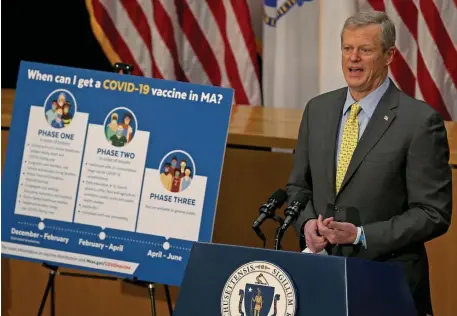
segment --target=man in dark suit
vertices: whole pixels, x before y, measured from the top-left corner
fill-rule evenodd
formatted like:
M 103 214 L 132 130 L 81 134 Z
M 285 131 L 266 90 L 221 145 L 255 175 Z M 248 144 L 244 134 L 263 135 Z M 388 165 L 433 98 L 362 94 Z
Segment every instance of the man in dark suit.
M 348 87 L 323 94 L 314 98 L 306 105 L 300 127 L 293 168 L 287 187 L 290 203 L 299 191 L 308 195 L 310 199 L 306 207 L 295 222 L 294 227 L 300 239 L 301 247 L 315 253 L 326 252 L 331 255 L 350 256 L 385 262 L 401 263 L 420 315 L 432 314 L 429 284 L 428 262 L 424 243 L 445 233 L 450 225 L 452 204 L 451 189 L 452 184 L 447 136 L 443 120 L 432 107 L 401 92 L 388 77 L 388 67 L 395 55 L 395 26 L 383 12 L 360 12 L 346 20 L 341 36 L 342 68 Z

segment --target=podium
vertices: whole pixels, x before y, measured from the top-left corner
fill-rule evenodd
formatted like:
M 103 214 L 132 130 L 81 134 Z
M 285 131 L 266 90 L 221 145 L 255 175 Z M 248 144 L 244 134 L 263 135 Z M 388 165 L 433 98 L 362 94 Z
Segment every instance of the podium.
M 416 315 L 415 305 L 401 268 L 390 264 L 368 261 L 360 259 L 320 255 L 218 244 L 204 243 L 195 243 L 191 253 L 174 312 L 174 316 L 200 315 L 247 316 L 254 315 L 265 316 L 294 315 L 351 316 L 368 315 L 411 316 Z

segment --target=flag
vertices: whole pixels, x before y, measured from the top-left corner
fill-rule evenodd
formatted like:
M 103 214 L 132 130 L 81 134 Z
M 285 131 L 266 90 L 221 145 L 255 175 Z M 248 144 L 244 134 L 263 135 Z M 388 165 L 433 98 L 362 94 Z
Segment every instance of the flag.
M 351 0 L 342 1 L 338 0 L 327 1 L 307 0 L 264 0 L 264 29 L 262 45 L 262 76 L 264 106 L 269 107 L 274 107 L 302 109 L 310 99 L 321 93 L 342 87 L 345 83 L 341 68 L 340 31 L 345 21 L 349 16 L 357 11 L 357 1 Z
M 263 101 L 265 107 L 298 108 L 303 108 L 307 101 L 318 93 L 318 82 L 317 78 L 319 55 L 317 27 L 319 23 L 319 18 L 316 14 L 319 4 L 315 1 L 305 1 L 265 0 L 265 13 L 262 46 L 262 79 Z
M 390 68 L 391 77 L 400 89 L 411 96 L 424 101 L 432 106 L 442 115 L 445 120 L 457 120 L 457 0 L 367 0 L 361 9 L 373 9 L 386 12 L 395 24 L 397 35 L 396 49 L 397 53 Z
M 133 64 L 135 75 L 233 88 L 235 93 L 235 103 L 241 105 L 261 105 L 260 79 L 255 36 L 253 32 L 247 0 L 201 0 L 197 1 L 187 0 L 85 0 L 94 34 L 111 63 L 120 62 Z
M 341 88 L 347 84 L 343 75 L 341 67 L 341 31 L 347 18 L 354 14 L 360 9 L 357 1 L 352 0 L 340 1 L 342 0 L 335 1 L 321 0 L 319 8 L 319 15 L 320 21 L 319 28 L 319 46 L 320 50 L 319 71 L 319 92 L 322 93 Z
M 263 71 L 262 85 L 265 106 L 291 108 L 303 108 L 310 99 L 319 94 L 346 86 L 341 68 L 340 32 L 345 20 L 357 11 L 376 10 L 386 12 L 396 26 L 397 39 L 396 43 L 397 53 L 389 69 L 389 75 L 397 86 L 408 95 L 428 103 L 440 113 L 445 120 L 457 120 L 457 0 L 265 0 L 264 12 L 265 16 L 262 47 Z

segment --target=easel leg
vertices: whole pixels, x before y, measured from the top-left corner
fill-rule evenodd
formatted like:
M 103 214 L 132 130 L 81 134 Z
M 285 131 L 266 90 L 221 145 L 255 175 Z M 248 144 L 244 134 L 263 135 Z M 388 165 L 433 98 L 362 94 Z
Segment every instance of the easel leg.
M 173 309 L 171 299 L 170 291 L 168 285 L 164 285 L 165 289 L 165 291 L 168 307 L 169 311 L 169 315 L 172 316 L 173 312 Z
M 53 284 L 51 288 L 51 316 L 55 316 L 55 273 L 53 279 Z
M 38 316 L 41 316 L 43 312 L 45 304 L 46 304 L 47 297 L 50 291 L 51 291 L 51 316 L 55 316 L 55 308 L 54 301 L 55 297 L 54 286 L 55 276 L 57 272 L 57 267 L 51 266 L 44 264 L 44 266 L 50 269 L 49 274 L 48 282 L 44 293 L 38 313 Z
M 152 316 L 156 316 L 156 308 L 154 292 L 155 292 L 155 284 L 153 283 L 148 283 L 148 291 L 150 296 L 151 302 L 151 308 Z

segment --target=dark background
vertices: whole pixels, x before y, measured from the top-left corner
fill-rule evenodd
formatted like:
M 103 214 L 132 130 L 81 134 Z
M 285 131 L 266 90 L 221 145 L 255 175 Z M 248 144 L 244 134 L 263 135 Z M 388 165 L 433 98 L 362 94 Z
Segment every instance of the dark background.
M 2 32 L 1 88 L 15 88 L 20 60 L 91 69 L 112 71 L 112 67 L 96 39 L 91 29 L 89 16 L 84 0 L 61 0 L 27 1 L 9 0 L 2 3 Z

